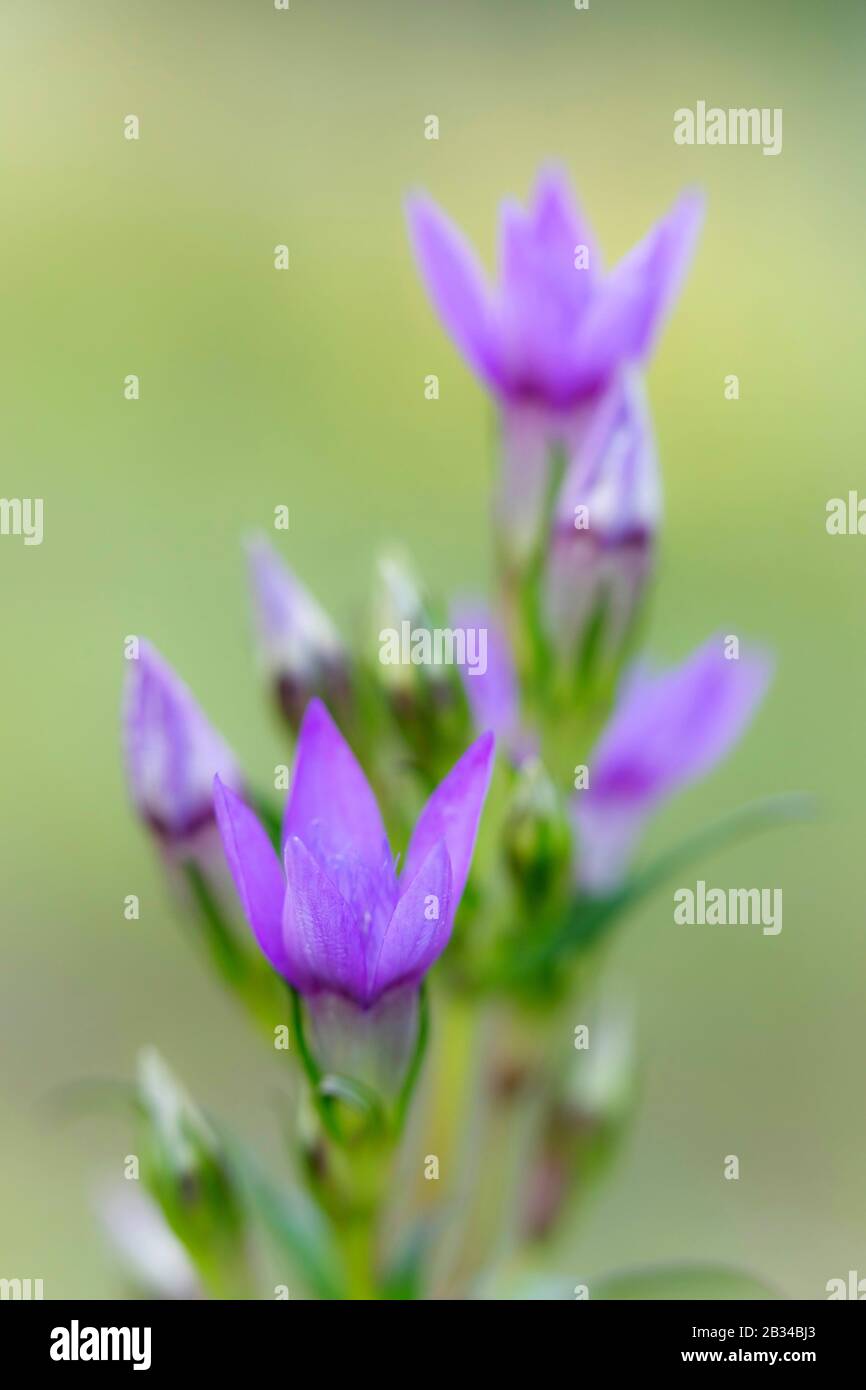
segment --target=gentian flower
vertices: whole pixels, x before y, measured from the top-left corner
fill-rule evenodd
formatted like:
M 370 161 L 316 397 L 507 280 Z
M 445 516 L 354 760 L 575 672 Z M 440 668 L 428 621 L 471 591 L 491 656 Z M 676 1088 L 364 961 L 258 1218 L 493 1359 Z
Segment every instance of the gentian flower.
M 359 764 L 322 703 L 314 699 L 305 714 L 299 736 L 294 773 L 284 813 L 281 860 L 251 809 L 217 778 L 215 785 L 216 811 L 227 859 L 243 907 L 260 947 L 274 969 L 305 997 L 320 1065 L 329 1070 L 344 1072 L 383 1090 L 394 1090 L 404 1072 L 416 1037 L 418 987 L 423 976 L 445 948 L 469 870 L 477 828 L 492 768 L 494 738 L 487 733 L 468 749 L 430 797 L 418 818 L 399 878 L 376 800 Z
M 741 650 L 738 659 L 727 659 L 722 636 L 709 639 L 680 666 L 653 676 L 639 671 L 629 679 L 611 718 L 589 760 L 590 787 L 574 796 L 573 810 L 579 841 L 579 880 L 590 894 L 603 895 L 615 890 L 623 880 L 633 852 L 650 815 L 671 795 L 703 776 L 724 757 L 748 725 L 767 688 L 770 675 L 770 659 L 759 650 Z
M 243 777 L 233 753 L 208 720 L 184 682 L 147 641 L 140 640 L 138 658 L 130 660 L 125 689 L 124 738 L 127 774 L 131 795 L 138 812 L 166 848 L 181 855 L 205 852 L 215 829 L 212 780 L 217 773 L 224 784 L 236 792 L 243 790 Z
M 610 386 L 621 367 L 646 361 L 684 278 L 702 218 L 702 198 L 688 191 L 610 273 L 604 275 L 590 232 L 571 197 L 565 176 L 553 168 L 540 173 L 532 206 L 526 211 L 510 200 L 502 204 L 498 285 L 492 288 L 467 242 L 432 200 L 421 194 L 408 201 L 408 220 L 415 258 L 429 294 L 445 326 L 466 360 L 501 405 L 504 431 L 504 469 L 499 506 L 500 523 L 507 543 L 519 554 L 536 538 L 553 448 L 559 448 L 570 458 L 584 430 L 587 409 Z
M 656 451 L 642 382 L 633 374 L 624 373 L 595 408 L 585 437 L 570 460 L 555 507 L 545 581 L 545 621 L 553 644 L 565 658 L 573 660 L 593 619 L 604 606 L 603 646 L 607 653 L 617 652 L 627 632 L 651 570 L 662 504 Z
M 349 661 L 343 644 L 330 618 L 269 544 L 262 537 L 255 537 L 247 546 L 256 631 L 262 665 L 273 687 L 279 708 L 292 728 L 297 730 L 304 710 L 312 696 L 319 695 L 335 710 L 345 709 L 350 693 Z

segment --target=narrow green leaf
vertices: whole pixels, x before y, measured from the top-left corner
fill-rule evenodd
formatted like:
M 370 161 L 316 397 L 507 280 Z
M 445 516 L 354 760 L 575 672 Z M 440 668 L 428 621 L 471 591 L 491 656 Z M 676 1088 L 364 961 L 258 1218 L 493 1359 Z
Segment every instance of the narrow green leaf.
M 587 948 L 597 942 L 615 922 L 640 903 L 665 881 L 707 855 L 760 832 L 807 819 L 814 813 L 814 799 L 805 793 L 791 793 L 764 798 L 748 804 L 701 829 L 661 855 L 645 869 L 637 873 L 616 893 L 606 898 L 578 898 L 559 929 L 546 939 L 531 945 L 511 963 L 516 978 L 546 967 L 564 954 Z
M 381 1297 L 387 1300 L 415 1301 L 424 1298 L 425 1265 L 429 1251 L 442 1220 L 437 1216 L 431 1219 L 420 1220 L 410 1231 L 408 1237 L 401 1245 L 383 1277 L 381 1284 Z
M 222 1137 L 239 1184 L 251 1210 L 256 1214 L 277 1246 L 297 1270 L 312 1293 L 322 1300 L 338 1300 L 345 1297 L 339 1259 L 328 1225 L 318 1209 L 300 1188 L 279 1186 L 265 1171 L 258 1160 L 241 1141 L 223 1131 Z
M 756 834 L 788 824 L 809 820 L 814 813 L 815 802 L 811 794 L 798 792 L 765 797 L 747 804 L 702 828 L 659 857 L 644 870 L 633 877 L 624 892 L 625 907 L 630 907 L 651 892 L 662 882 L 706 855 Z

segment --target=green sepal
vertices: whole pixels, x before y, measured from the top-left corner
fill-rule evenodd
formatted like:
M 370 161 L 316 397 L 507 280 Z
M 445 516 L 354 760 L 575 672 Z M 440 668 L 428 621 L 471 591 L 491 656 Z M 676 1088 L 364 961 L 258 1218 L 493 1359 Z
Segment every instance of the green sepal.
M 353 1145 L 363 1140 L 395 1142 L 401 1133 L 425 1055 L 429 1031 L 429 1010 L 426 988 L 423 982 L 419 989 L 417 1035 L 402 1083 L 393 1100 L 383 1096 L 359 1078 L 321 1066 L 308 1039 L 301 994 L 290 987 L 294 1039 L 310 1088 L 313 1101 L 324 1128 L 330 1138 L 340 1145 Z

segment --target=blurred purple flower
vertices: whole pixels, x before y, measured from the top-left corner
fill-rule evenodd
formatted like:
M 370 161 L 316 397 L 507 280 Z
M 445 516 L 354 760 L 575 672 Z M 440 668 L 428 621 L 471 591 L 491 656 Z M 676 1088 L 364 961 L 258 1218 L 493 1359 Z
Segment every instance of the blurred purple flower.
M 186 849 L 214 824 L 213 781 L 215 774 L 232 790 L 240 793 L 244 784 L 239 765 L 225 742 L 211 725 L 184 682 L 147 641 L 140 640 L 137 659 L 130 659 L 124 698 L 124 740 L 127 775 L 132 798 L 141 816 L 168 847 Z
M 416 259 L 433 303 L 456 344 L 485 384 L 505 402 L 533 402 L 566 411 L 604 389 L 620 366 L 646 357 L 681 285 L 701 221 L 702 198 L 688 191 L 610 273 L 602 276 L 589 230 L 571 197 L 565 174 L 550 168 L 539 175 L 533 205 L 527 212 L 512 200 L 504 201 L 501 212 L 499 285 L 493 291 L 465 239 L 427 195 L 414 195 L 408 202 L 409 227 Z M 586 248 L 585 265 L 579 248 Z
M 257 536 L 246 545 L 258 643 L 262 664 L 273 685 L 279 706 L 292 728 L 297 729 L 306 706 L 313 695 L 320 695 L 333 707 L 345 706 L 349 692 L 349 663 L 343 644 L 330 618 L 265 539 Z
M 633 373 L 625 373 L 611 387 L 594 412 L 584 439 L 571 459 L 556 503 L 545 584 L 545 622 L 555 648 L 572 659 L 595 614 L 604 606 L 604 646 L 609 653 L 618 649 L 626 633 L 652 566 L 655 539 L 662 507 L 656 450 L 642 382 Z
M 519 765 L 537 752 L 537 740 L 521 722 L 519 680 L 506 634 L 484 603 L 467 600 L 456 604 L 451 615 L 452 626 L 457 629 L 485 630 L 487 634 L 487 660 L 485 672 L 471 674 L 462 667 L 460 673 L 475 728 L 479 732 L 490 729 L 495 736 L 497 745 L 502 748 L 514 765 Z
M 338 996 L 361 1010 L 370 1010 L 399 986 L 415 986 L 445 948 L 469 870 L 478 823 L 492 768 L 493 736 L 487 733 L 470 747 L 430 797 L 417 822 L 399 880 L 375 797 L 359 764 L 322 703 L 315 699 L 307 709 L 301 728 L 292 783 L 284 814 L 282 864 L 254 813 L 218 778 L 215 785 L 216 811 L 227 859 L 242 904 L 260 947 L 272 966 L 305 996 Z
M 726 658 L 723 637 L 715 636 L 698 648 L 682 665 L 659 674 L 633 673 L 589 761 L 590 786 L 573 799 L 573 812 L 579 838 L 579 880 L 591 894 L 607 894 L 620 886 L 647 819 L 666 798 L 703 776 L 724 757 L 744 731 L 765 694 L 771 674 L 770 657 L 758 650 L 741 651 L 737 659 Z
M 564 173 L 548 168 L 539 175 L 533 204 L 527 211 L 510 199 L 502 205 L 498 286 L 492 288 L 466 240 L 430 198 L 419 194 L 408 200 L 407 215 L 415 258 L 433 304 L 461 353 L 503 407 L 505 465 L 499 517 L 513 544 L 524 548 L 535 535 L 544 496 L 551 448 L 558 445 L 569 457 L 580 438 L 584 408 L 604 392 L 621 367 L 646 360 L 680 288 L 698 235 L 703 209 L 703 198 L 693 190 L 682 194 L 672 208 L 609 274 L 604 274 L 589 229 L 572 199 Z

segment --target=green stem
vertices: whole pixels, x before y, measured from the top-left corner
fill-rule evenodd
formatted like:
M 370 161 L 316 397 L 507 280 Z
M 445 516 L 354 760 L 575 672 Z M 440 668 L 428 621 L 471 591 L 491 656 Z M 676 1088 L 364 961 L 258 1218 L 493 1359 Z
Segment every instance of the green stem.
M 379 1298 L 375 1269 L 375 1222 L 368 1213 L 344 1219 L 335 1229 L 344 1264 L 347 1296 L 350 1300 L 372 1301 Z
M 192 1253 L 193 1262 L 207 1291 L 213 1299 L 224 1301 L 252 1300 L 256 1297 L 255 1285 L 245 1254 L 237 1253 L 230 1256 L 211 1251 Z

